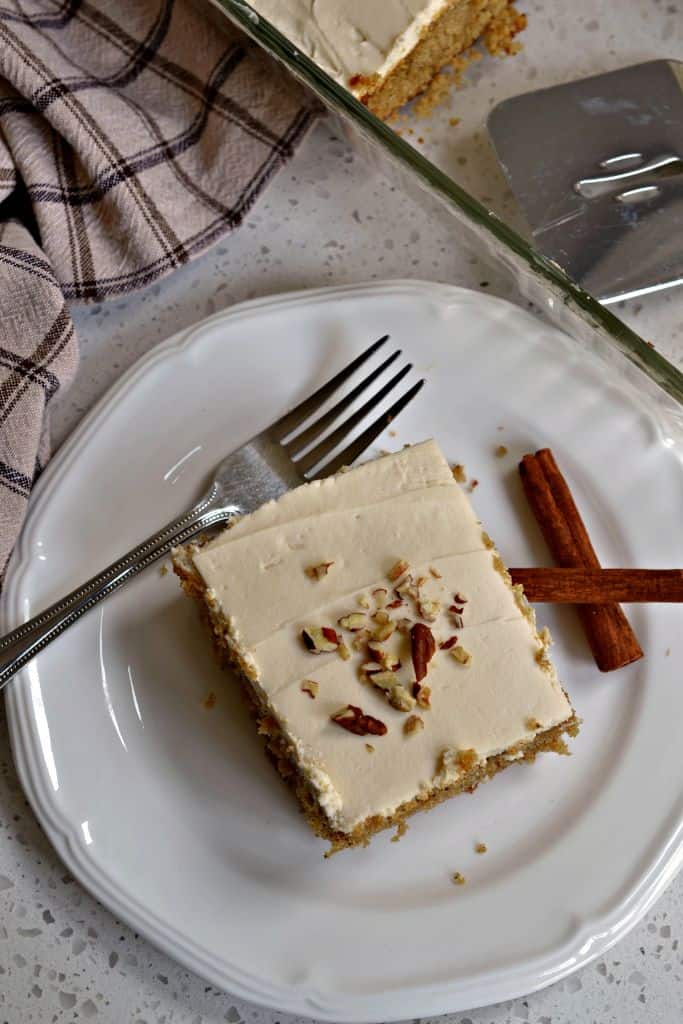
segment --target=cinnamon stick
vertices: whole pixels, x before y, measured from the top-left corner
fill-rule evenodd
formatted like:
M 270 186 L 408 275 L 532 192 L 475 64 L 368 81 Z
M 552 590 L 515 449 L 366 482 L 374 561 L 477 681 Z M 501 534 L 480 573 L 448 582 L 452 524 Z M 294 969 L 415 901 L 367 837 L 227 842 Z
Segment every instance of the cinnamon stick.
M 518 467 L 526 495 L 548 546 L 556 562 L 563 568 L 601 569 L 600 564 L 582 519 L 566 482 L 557 465 L 550 449 L 543 449 L 534 454 L 526 454 Z M 643 654 L 636 637 L 620 605 L 612 604 L 583 604 L 576 607 L 585 634 L 599 670 L 605 672 L 620 668 L 642 658 Z
M 521 584 L 529 601 L 538 603 L 605 604 L 637 602 L 683 602 L 683 570 L 552 568 L 510 568 L 509 572 L 515 584 Z

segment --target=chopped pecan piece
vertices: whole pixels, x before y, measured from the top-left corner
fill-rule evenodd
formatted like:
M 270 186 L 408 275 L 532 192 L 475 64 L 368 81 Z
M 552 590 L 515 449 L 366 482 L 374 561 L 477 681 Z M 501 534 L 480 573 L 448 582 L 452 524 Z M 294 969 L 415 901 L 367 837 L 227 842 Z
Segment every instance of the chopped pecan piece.
M 324 562 L 314 566 L 310 566 L 304 569 L 305 574 L 310 578 L 314 580 L 319 580 L 325 577 L 328 573 L 330 568 L 334 565 L 334 561 Z
M 386 609 L 396 609 L 402 607 L 405 603 L 404 601 L 400 596 L 386 605 Z
M 376 604 L 377 608 L 381 609 L 385 607 L 387 600 L 388 594 L 388 590 L 385 588 L 378 588 L 372 591 L 372 595 L 375 599 Z
M 377 687 L 388 693 L 398 682 L 397 678 L 394 672 L 390 670 L 385 670 L 383 669 L 378 672 L 374 672 L 370 674 L 370 681 Z
M 331 721 L 355 735 L 364 736 L 369 735 L 384 736 L 387 731 L 387 726 L 380 720 L 364 713 L 361 708 L 353 705 L 347 705 L 331 716 Z
M 430 567 L 430 572 L 432 576 L 436 579 L 440 579 L 442 578 L 442 574 L 435 568 L 434 567 Z
M 436 600 L 423 599 L 418 602 L 418 611 L 421 617 L 425 619 L 429 622 L 434 622 L 437 618 L 441 610 L 441 603 Z
M 302 630 L 301 635 L 307 649 L 314 654 L 328 653 L 334 651 L 339 646 L 340 638 L 334 629 L 330 627 L 307 627 Z
M 397 580 L 407 572 L 409 568 L 409 563 L 401 558 L 393 565 L 388 574 L 389 580 L 393 582 Z
M 423 708 L 431 708 L 431 687 L 418 684 L 414 684 L 419 687 L 417 693 L 414 693 L 415 698 L 418 705 Z
M 397 624 L 397 628 L 400 633 L 405 635 L 409 634 L 411 630 L 413 625 L 413 621 L 406 617 L 405 617 L 398 620 Z
M 417 715 L 412 714 L 407 718 L 404 724 L 404 733 L 410 735 L 415 733 L 424 729 L 424 721 Z
M 472 660 L 472 654 L 460 645 L 457 645 L 451 649 L 451 655 L 461 664 L 465 666 L 469 665 Z
M 444 641 L 440 645 L 440 650 L 449 650 L 457 643 L 458 639 L 457 635 L 453 635 Z
M 352 632 L 356 632 L 364 628 L 367 622 L 367 616 L 363 613 L 355 612 L 341 617 L 338 621 L 338 623 L 342 628 Z
M 391 706 L 397 710 L 404 712 L 410 711 L 415 705 L 415 700 L 402 684 L 396 684 L 388 691 L 388 699 Z
M 381 642 L 385 641 L 391 637 L 395 631 L 396 627 L 395 623 L 390 621 L 379 625 L 378 625 L 373 634 L 374 640 Z
M 307 693 L 310 698 L 314 700 L 317 696 L 319 691 L 319 684 L 313 680 L 306 679 L 302 681 L 300 688 L 302 692 Z
M 370 603 L 369 599 L 366 594 L 362 594 L 357 598 L 357 602 L 360 607 L 367 609 L 370 607 Z
M 423 623 L 415 623 L 410 630 L 411 648 L 411 653 L 415 674 L 415 678 L 418 683 L 426 676 L 429 662 L 435 653 L 436 645 L 431 629 Z
M 342 660 L 348 661 L 351 657 L 351 653 L 349 648 L 343 641 L 338 645 L 337 651 Z
M 464 876 L 459 872 L 454 872 L 451 878 L 452 884 L 461 886 L 465 884 L 466 880 Z

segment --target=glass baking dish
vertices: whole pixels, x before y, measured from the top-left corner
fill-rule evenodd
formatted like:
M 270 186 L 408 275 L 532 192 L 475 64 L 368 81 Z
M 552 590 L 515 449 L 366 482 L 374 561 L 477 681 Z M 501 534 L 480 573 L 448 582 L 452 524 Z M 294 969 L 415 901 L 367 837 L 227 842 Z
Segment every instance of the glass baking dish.
M 242 0 L 197 0 L 219 17 L 224 14 L 314 93 L 338 120 L 356 151 L 415 200 L 443 231 L 445 221 L 452 229 L 453 243 L 498 271 L 487 285 L 493 291 L 534 311 L 567 333 L 579 344 L 610 367 L 610 379 L 628 387 L 634 399 L 646 402 L 650 412 L 656 411 L 663 436 L 677 447 L 683 440 L 683 374 L 634 331 L 567 276 L 559 266 L 539 253 L 519 234 L 440 169 L 387 124 L 379 120 L 349 93 L 290 43 L 288 39 Z

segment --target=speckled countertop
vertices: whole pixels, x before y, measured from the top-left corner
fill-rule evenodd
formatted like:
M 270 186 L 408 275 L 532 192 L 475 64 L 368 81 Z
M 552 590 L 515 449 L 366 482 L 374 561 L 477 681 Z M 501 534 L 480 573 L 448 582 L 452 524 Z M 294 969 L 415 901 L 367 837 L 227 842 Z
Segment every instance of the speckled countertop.
M 394 277 L 415 277 L 478 286 L 485 280 L 493 292 L 511 294 L 501 278 L 458 249 L 451 228 L 434 222 L 377 174 L 369 174 L 330 123 L 321 123 L 236 234 L 165 281 L 131 297 L 74 312 L 83 352 L 77 382 L 52 408 L 53 437 L 57 446 L 92 404 L 137 356 L 179 329 L 243 299 L 289 289 Z M 4 709 L 0 709 L 0 1023 L 84 1020 L 141 1024 L 288 1023 L 294 1019 L 254 1008 L 212 988 L 153 949 L 82 890 L 59 863 L 23 798 L 11 759 Z M 472 72 L 478 88 L 458 92 L 427 126 L 404 121 L 402 131 L 412 128 L 416 143 L 507 219 L 516 222 L 516 213 L 479 125 L 492 102 L 525 89 L 661 56 L 683 57 L 683 11 L 676 1 L 578 2 L 570 4 L 532 2 L 526 6 L 532 15 L 524 54 L 507 62 L 482 61 Z M 679 876 L 645 919 L 603 958 L 567 980 L 528 998 L 442 1019 L 451 1024 L 572 1024 L 579 1021 L 613 1024 L 681 1024 L 683 1012 L 683 882 Z M 622 306 L 616 311 L 672 359 L 683 364 L 683 291 Z

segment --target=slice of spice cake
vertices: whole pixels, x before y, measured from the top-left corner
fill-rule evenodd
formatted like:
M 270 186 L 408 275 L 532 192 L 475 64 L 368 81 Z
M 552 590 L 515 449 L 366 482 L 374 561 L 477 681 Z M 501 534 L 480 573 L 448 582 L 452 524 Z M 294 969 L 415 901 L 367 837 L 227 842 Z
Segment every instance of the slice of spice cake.
M 314 832 L 330 841 L 333 849 L 365 844 L 372 833 L 401 823 L 409 815 L 476 785 L 514 762 L 533 759 L 539 751 L 565 752 L 563 733 L 575 734 L 579 724 L 548 655 L 549 635 L 537 632 L 534 617 L 519 588 L 513 588 L 500 558 L 434 440 L 294 490 L 240 520 L 204 546 L 189 545 L 174 552 L 174 566 L 186 592 L 201 602 L 220 654 L 239 670 L 278 768 L 293 787 Z

